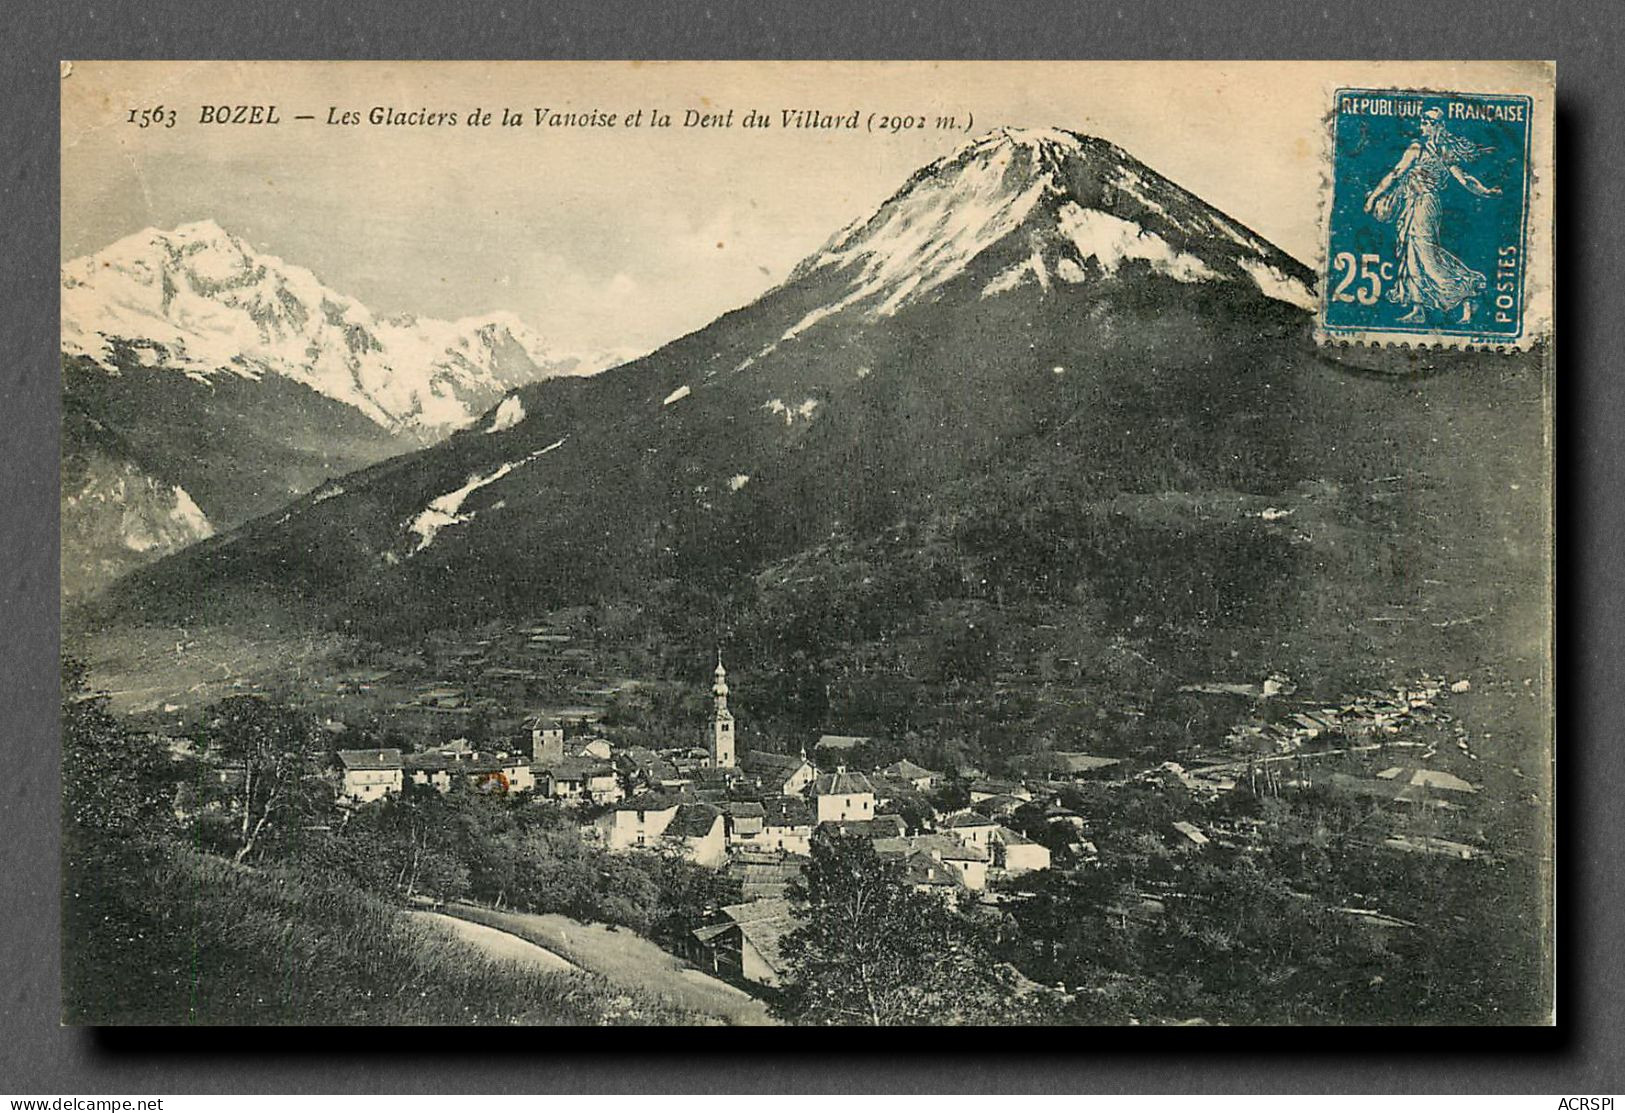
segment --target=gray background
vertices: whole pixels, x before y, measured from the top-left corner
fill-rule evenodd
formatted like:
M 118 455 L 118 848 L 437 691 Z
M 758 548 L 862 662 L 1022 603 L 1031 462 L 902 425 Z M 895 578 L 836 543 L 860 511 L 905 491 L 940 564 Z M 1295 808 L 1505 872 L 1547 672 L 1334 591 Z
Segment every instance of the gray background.
M 1620 786 L 1625 780 L 1613 726 L 1621 720 L 1621 540 L 1620 365 L 1621 145 L 1614 121 L 1625 7 L 1616 0 L 1558 3 L 1297 2 L 983 3 L 674 3 L 436 4 L 403 0 L 288 0 L 276 5 L 80 1 L 8 11 L 0 54 L 0 522 L 0 1064 L 0 1092 L 31 1096 L 227 1092 L 913 1091 L 928 1092 L 1430 1092 L 1595 1093 L 1621 1089 Z M 236 58 L 1135 58 L 1556 58 L 1558 69 L 1559 570 L 1559 1026 L 1551 1031 L 1181 1030 L 890 1032 L 880 1042 L 857 1034 L 787 1032 L 767 1046 L 719 1032 L 524 1032 L 84 1031 L 59 1029 L 57 916 L 57 61 L 62 58 Z

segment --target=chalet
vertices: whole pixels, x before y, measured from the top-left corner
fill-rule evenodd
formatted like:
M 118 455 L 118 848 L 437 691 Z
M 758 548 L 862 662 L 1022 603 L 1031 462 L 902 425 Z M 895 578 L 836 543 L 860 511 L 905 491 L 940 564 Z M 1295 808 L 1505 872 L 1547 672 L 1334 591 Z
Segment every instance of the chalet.
M 959 875 L 939 859 L 922 850 L 908 853 L 904 858 L 904 879 L 918 891 L 937 894 L 946 900 L 951 900 L 963 890 Z
M 765 809 L 759 801 L 729 801 L 722 806 L 726 827 L 726 832 L 730 843 L 758 841 L 763 833 L 765 814 Z
M 893 780 L 908 783 L 916 792 L 929 792 L 944 781 L 942 774 L 927 769 L 907 759 L 903 759 L 877 771 L 880 776 Z
M 971 891 L 980 891 L 985 888 L 991 854 L 986 850 L 937 833 L 903 838 L 884 838 L 875 840 L 875 851 L 883 857 L 903 857 L 914 870 L 915 859 L 922 855 L 946 869 L 946 875 L 958 887 Z M 916 888 L 935 883 L 933 878 L 915 881 Z
M 482 791 L 529 792 L 535 788 L 535 780 L 529 759 L 504 751 L 492 753 L 472 750 L 464 743 L 406 756 L 404 760 L 405 775 L 415 785 L 429 785 L 442 792 L 449 791 L 455 778 L 463 778 Z
M 643 793 L 618 803 L 614 809 L 598 819 L 595 824 L 606 847 L 613 850 L 656 846 L 675 817 L 682 802 L 674 797 L 652 793 Z
M 976 806 L 977 810 L 994 817 L 1006 817 L 1032 801 L 1028 798 L 1011 794 L 991 795 L 978 800 L 973 797 L 972 801 Z
M 1176 821 L 1172 825 L 1175 831 L 1183 837 L 1182 841 L 1192 847 L 1199 849 L 1208 845 L 1211 839 L 1195 825 L 1187 821 Z
M 759 848 L 803 855 L 810 855 L 810 842 L 814 825 L 814 808 L 810 803 L 798 797 L 765 797 L 762 801 L 764 812 L 762 832 L 757 841 Z
M 622 800 L 625 795 L 620 778 L 613 766 L 601 761 L 567 758 L 551 765 L 542 771 L 545 778 L 544 793 L 551 798 L 572 803 L 610 804 Z
M 1470 783 L 1448 772 L 1418 768 L 1391 767 L 1377 773 L 1376 778 L 1412 788 L 1439 790 L 1469 794 L 1476 793 L 1477 789 Z
M 803 755 L 784 755 L 750 749 L 739 756 L 738 763 L 745 780 L 765 794 L 792 796 L 801 794 L 816 777 L 816 771 Z
M 818 831 L 832 833 L 844 836 L 873 839 L 900 838 L 907 836 L 907 824 L 900 815 L 880 815 L 871 819 L 861 820 L 829 821 L 818 825 Z
M 816 820 L 820 822 L 873 819 L 876 804 L 874 787 L 862 773 L 849 773 L 844 766 L 839 766 L 835 772 L 818 776 L 812 784 L 816 803 Z
M 994 834 L 992 852 L 994 866 L 1011 877 L 1050 868 L 1051 856 L 1048 848 L 1009 828 L 1000 826 Z
M 447 709 L 462 709 L 467 701 L 462 688 L 438 686 L 421 690 L 415 700 L 420 706 Z
M 679 804 L 662 835 L 663 841 L 674 849 L 683 857 L 695 864 L 711 868 L 721 867 L 727 861 L 727 845 L 723 815 L 720 809 L 711 804 L 702 802 L 687 802 Z
M 610 761 L 613 756 L 613 750 L 609 742 L 602 738 L 594 737 L 579 739 L 569 745 L 569 751 L 570 755 L 577 758 L 599 761 Z
M 971 783 L 968 790 L 970 803 L 975 804 L 1000 796 L 1014 796 L 1025 802 L 1032 800 L 1032 793 L 1022 785 L 1016 782 L 982 779 Z
M 689 783 L 688 779 L 681 776 L 675 764 L 657 752 L 647 747 L 635 746 L 622 750 L 618 756 L 618 765 L 629 773 L 635 782 L 653 789 L 677 790 Z
M 791 885 L 802 877 L 808 864 L 808 858 L 776 851 L 761 851 L 735 848 L 725 868 L 726 876 L 739 884 L 742 897 L 746 902 L 768 897 L 784 897 Z
M 717 923 L 696 930 L 693 934 L 703 964 L 719 975 L 771 987 L 781 985 L 787 968 L 782 955 L 782 942 L 798 925 L 789 902 L 782 898 L 767 898 L 722 908 Z
M 989 848 L 993 835 L 998 829 L 1000 825 L 990 818 L 975 811 L 961 811 L 950 816 L 940 824 L 941 829 L 959 842 L 976 846 L 984 850 Z
M 340 794 L 343 799 L 358 804 L 368 803 L 401 792 L 403 785 L 403 758 L 399 749 L 380 749 L 376 750 L 341 750 L 338 754 L 342 772 Z

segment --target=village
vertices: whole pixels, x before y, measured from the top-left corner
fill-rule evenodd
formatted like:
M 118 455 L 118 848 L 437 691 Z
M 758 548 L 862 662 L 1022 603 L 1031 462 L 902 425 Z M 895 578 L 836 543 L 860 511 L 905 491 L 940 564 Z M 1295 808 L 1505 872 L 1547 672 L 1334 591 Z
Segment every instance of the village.
M 1492 856 L 1466 819 L 1480 788 L 1437 763 L 1441 737 L 1454 740 L 1453 763 L 1477 762 L 1464 733 L 1436 703 L 1467 688 L 1428 678 L 1391 692 L 1366 694 L 1339 705 L 1239 716 L 1230 733 L 1188 762 L 1150 763 L 1063 749 L 1014 756 L 1000 776 L 975 768 L 933 769 L 906 756 L 883 764 L 862 761 L 875 740 L 861 735 L 819 734 L 790 754 L 741 744 L 724 661 L 715 659 L 703 734 L 659 744 L 621 738 L 602 706 L 621 686 L 590 675 L 592 652 L 555 629 L 534 628 L 524 636 L 581 681 L 568 689 L 581 703 L 532 713 L 508 724 L 406 747 L 341 748 L 335 755 L 336 792 L 346 810 L 414 792 L 466 789 L 557 804 L 576 817 L 583 840 L 615 854 L 662 853 L 723 874 L 738 883 L 743 900 L 720 908 L 693 932 L 685 955 L 699 967 L 742 983 L 772 989 L 784 980 L 781 941 L 798 925 L 789 896 L 820 833 L 861 837 L 884 860 L 896 862 L 913 888 L 965 906 L 998 907 L 1045 871 L 1087 871 L 1098 859 L 1093 839 L 1099 818 L 1085 814 L 1079 790 L 1174 789 L 1182 799 L 1212 802 L 1239 790 L 1261 797 L 1313 787 L 1354 798 L 1383 811 L 1372 845 L 1396 854 L 1427 854 L 1467 860 Z M 1198 856 L 1215 846 L 1260 852 L 1258 824 L 1242 819 L 1215 821 L 1194 815 L 1169 822 L 1160 834 L 1174 855 Z M 445 730 L 471 722 L 467 684 L 423 683 L 396 710 Z M 1186 691 L 1252 706 L 1291 699 L 1292 682 L 1276 675 L 1258 684 L 1192 684 Z M 357 670 L 333 682 L 354 699 L 387 681 L 382 670 Z M 1416 926 L 1373 907 L 1339 910 L 1388 931 Z M 522 700 L 527 675 L 501 666 L 483 672 L 485 687 L 509 685 Z M 1158 915 L 1160 896 L 1148 889 L 1123 914 Z

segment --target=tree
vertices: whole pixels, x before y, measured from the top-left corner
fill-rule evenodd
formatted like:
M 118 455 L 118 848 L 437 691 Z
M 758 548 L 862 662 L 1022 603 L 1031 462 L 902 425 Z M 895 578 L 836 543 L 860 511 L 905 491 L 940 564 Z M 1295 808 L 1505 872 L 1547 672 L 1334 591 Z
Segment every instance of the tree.
M 210 743 L 227 760 L 240 764 L 242 780 L 238 795 L 238 845 L 234 857 L 239 863 L 251 856 L 267 833 L 295 828 L 301 819 L 317 814 L 323 802 L 321 782 L 310 767 L 308 752 L 312 730 L 305 718 L 293 710 L 253 696 L 233 696 L 216 705 L 210 724 Z
M 901 863 L 880 860 L 868 839 L 835 835 L 815 841 L 807 874 L 795 895 L 802 905 L 802 924 L 783 943 L 790 970 L 777 1010 L 794 1023 L 884 1025 L 1016 1022 L 1033 1017 L 1043 994 L 1024 990 L 1017 974 L 994 959 L 979 927 L 933 893 L 920 893 L 905 879 Z
M 168 821 L 175 789 L 175 777 L 169 755 L 152 742 L 129 733 L 109 712 L 107 694 L 90 691 L 86 663 L 66 656 L 61 667 L 62 709 L 61 716 L 63 801 L 66 835 L 101 839 L 124 838 L 154 833 Z

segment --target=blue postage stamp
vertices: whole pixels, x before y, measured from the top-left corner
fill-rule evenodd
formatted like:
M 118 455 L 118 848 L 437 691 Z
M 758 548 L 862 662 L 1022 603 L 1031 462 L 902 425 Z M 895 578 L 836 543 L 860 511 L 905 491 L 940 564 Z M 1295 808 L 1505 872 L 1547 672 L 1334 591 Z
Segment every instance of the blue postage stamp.
M 1327 339 L 1465 343 L 1511 345 L 1524 334 L 1532 102 L 1524 96 L 1376 89 L 1339 89 L 1333 123 L 1333 180 L 1321 298 L 1321 332 Z

